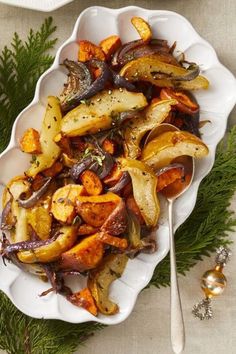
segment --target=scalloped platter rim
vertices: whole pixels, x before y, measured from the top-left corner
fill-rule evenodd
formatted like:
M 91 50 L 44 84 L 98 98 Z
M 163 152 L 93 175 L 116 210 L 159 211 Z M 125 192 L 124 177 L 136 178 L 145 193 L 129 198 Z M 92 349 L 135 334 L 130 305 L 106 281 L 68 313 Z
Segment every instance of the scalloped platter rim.
M 77 59 L 78 46 L 77 39 L 87 39 L 97 43 L 102 39 L 112 34 L 119 34 L 123 42 L 136 39 L 137 35 L 130 23 L 131 16 L 141 16 L 149 22 L 153 30 L 154 36 L 167 39 L 171 45 L 176 39 L 178 50 L 186 53 L 186 58 L 190 61 L 194 61 L 200 64 L 202 74 L 208 78 L 211 84 L 210 88 L 205 92 L 200 91 L 195 94 L 200 104 L 201 110 L 201 120 L 209 119 L 212 123 L 205 125 L 202 129 L 202 136 L 210 151 L 208 157 L 196 163 L 196 173 L 193 183 L 186 193 L 176 201 L 174 209 L 175 229 L 185 221 L 193 209 L 196 201 L 199 184 L 212 168 L 214 162 L 216 145 L 224 135 L 226 128 L 228 116 L 236 103 L 236 82 L 234 76 L 220 63 L 214 50 L 210 44 L 200 37 L 189 22 L 182 16 L 174 12 L 158 10 L 148 10 L 133 6 L 117 9 L 94 6 L 83 11 L 76 22 L 72 35 L 58 50 L 52 67 L 41 76 L 37 84 L 34 98 L 30 105 L 21 112 L 14 123 L 10 142 L 7 148 L 0 156 L 0 198 L 6 182 L 14 176 L 22 173 L 28 166 L 30 157 L 20 151 L 18 142 L 25 129 L 32 127 L 39 129 L 43 116 L 48 95 L 59 95 L 66 78 L 66 72 L 60 64 L 67 57 L 73 60 Z M 129 261 L 125 271 L 121 278 L 114 282 L 111 287 L 111 298 L 119 304 L 120 310 L 116 315 L 110 316 L 99 315 L 95 317 L 83 309 L 74 306 L 61 296 L 52 293 L 45 297 L 39 297 L 40 293 L 48 288 L 48 284 L 29 274 L 23 272 L 11 264 L 3 265 L 2 260 L 0 266 L 0 288 L 22 312 L 32 317 L 48 319 L 58 319 L 74 323 L 80 323 L 88 321 L 96 321 L 107 325 L 120 323 L 128 317 L 134 307 L 138 294 L 149 282 L 156 266 L 166 255 L 169 251 L 168 230 L 166 214 L 163 212 L 160 219 L 157 235 L 158 251 L 152 255 L 139 255 L 135 260 Z M 85 286 L 85 280 L 76 280 L 72 277 L 69 281 L 72 288 L 77 290 Z M 166 210 L 164 201 L 161 209 Z M 106 25 L 102 24 L 106 17 Z

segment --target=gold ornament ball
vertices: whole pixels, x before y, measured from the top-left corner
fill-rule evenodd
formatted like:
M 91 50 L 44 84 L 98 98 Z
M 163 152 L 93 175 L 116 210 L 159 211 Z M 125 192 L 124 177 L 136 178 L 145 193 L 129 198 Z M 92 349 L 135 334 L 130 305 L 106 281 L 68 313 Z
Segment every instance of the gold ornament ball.
M 203 275 L 201 282 L 201 286 L 207 297 L 211 297 L 221 295 L 224 290 L 226 286 L 227 282 L 227 280 L 223 273 L 221 271 L 214 269 L 206 271 Z

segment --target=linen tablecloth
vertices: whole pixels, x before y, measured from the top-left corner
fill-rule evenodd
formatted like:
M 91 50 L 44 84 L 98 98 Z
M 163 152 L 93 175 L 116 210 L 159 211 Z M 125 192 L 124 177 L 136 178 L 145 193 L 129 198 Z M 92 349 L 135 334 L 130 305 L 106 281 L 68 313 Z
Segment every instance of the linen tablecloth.
M 61 45 L 64 40 L 70 35 L 76 19 L 82 10 L 88 6 L 97 5 L 117 8 L 131 4 L 152 9 L 164 9 L 178 12 L 187 18 L 201 35 L 213 45 L 217 52 L 221 61 L 235 74 L 236 70 L 236 0 L 144 0 L 129 2 L 123 0 L 105 1 L 76 0 L 70 4 L 51 13 L 58 27 L 57 33 L 58 41 L 57 46 Z M 130 317 L 122 324 L 104 329 L 88 340 L 85 346 L 79 348 L 77 353 L 84 354 L 93 354 L 97 353 L 110 354 L 171 354 L 169 323 L 170 319 L 169 310 L 169 288 L 161 289 L 152 288 L 142 292 Z M 202 297 L 199 282 L 202 273 L 214 264 L 214 259 L 207 258 L 192 269 L 186 277 L 180 277 L 180 285 L 186 330 L 186 354 L 236 354 L 236 284 L 235 280 L 236 258 L 236 244 L 232 246 L 233 256 L 225 271 L 228 281 L 228 286 L 224 294 L 213 302 L 215 315 L 213 320 L 202 322 L 192 317 L 191 312 L 192 305 Z M 0 3 L 0 50 L 11 40 L 14 30 L 21 35 L 27 35 L 30 27 L 37 28 L 48 14 L 7 6 Z M 236 109 L 229 119 L 229 125 L 236 124 Z M 234 211 L 236 207 L 236 197 L 232 203 Z M 232 238 L 236 238 L 236 232 L 232 234 Z

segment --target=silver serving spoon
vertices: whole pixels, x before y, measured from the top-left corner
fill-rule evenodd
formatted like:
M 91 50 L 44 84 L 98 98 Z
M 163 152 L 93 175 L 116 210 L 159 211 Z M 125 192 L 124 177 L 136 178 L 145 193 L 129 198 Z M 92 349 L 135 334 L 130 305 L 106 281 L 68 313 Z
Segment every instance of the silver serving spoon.
M 173 228 L 173 207 L 174 201 L 184 193 L 190 186 L 192 182 L 194 174 L 195 167 L 194 158 L 187 156 L 182 156 L 172 161 L 176 163 L 181 163 L 184 167 L 185 173 L 188 177 L 183 185 L 181 189 L 177 188 L 174 188 L 175 184 L 170 188 L 166 187 L 162 193 L 167 199 L 168 203 L 168 216 L 169 228 L 170 250 L 171 291 L 171 340 L 173 352 L 177 354 L 181 353 L 183 351 L 185 344 L 185 332 L 183 316 L 180 296 L 177 275 L 176 265 L 175 246 Z M 172 125 L 163 123 L 150 132 L 147 138 L 146 143 L 162 133 L 168 131 L 175 131 L 179 129 Z

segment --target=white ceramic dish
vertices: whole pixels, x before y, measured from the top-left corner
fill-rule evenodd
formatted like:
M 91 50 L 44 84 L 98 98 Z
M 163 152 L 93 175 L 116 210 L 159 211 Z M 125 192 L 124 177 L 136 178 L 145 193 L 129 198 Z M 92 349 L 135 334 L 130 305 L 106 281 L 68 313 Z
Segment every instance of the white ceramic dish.
M 165 38 L 171 43 L 177 40 L 178 49 L 186 53 L 188 60 L 196 62 L 201 65 L 202 72 L 210 81 L 211 85 L 208 91 L 200 91 L 195 93 L 200 104 L 202 120 L 211 119 L 211 124 L 205 125 L 203 131 L 203 139 L 209 147 L 210 152 L 207 158 L 198 162 L 196 168 L 196 174 L 191 188 L 176 202 L 174 210 L 175 229 L 184 222 L 192 210 L 195 204 L 199 183 L 210 170 L 214 162 L 216 145 L 225 133 L 227 118 L 236 101 L 236 82 L 234 77 L 219 61 L 213 48 L 199 36 L 188 21 L 178 14 L 172 12 L 147 10 L 136 7 L 128 7 L 116 10 L 99 7 L 92 7 L 85 10 L 78 18 L 72 35 L 62 46 L 58 51 L 53 65 L 38 81 L 33 101 L 18 117 L 13 128 L 10 144 L 0 158 L 0 186 L 2 191 L 5 183 L 15 175 L 22 174 L 29 164 L 30 157 L 20 151 L 18 147 L 18 141 L 25 129 L 29 127 L 40 128 L 48 95 L 57 95 L 61 90 L 66 79 L 66 74 L 63 68 L 59 65 L 65 58 L 76 59 L 78 48 L 77 39 L 87 39 L 97 43 L 102 39 L 112 34 L 119 34 L 124 43 L 137 38 L 137 34 L 130 24 L 131 16 L 141 16 L 149 22 L 154 32 L 154 37 Z M 169 249 L 167 222 L 164 213 L 160 220 L 160 226 L 157 234 L 158 250 L 154 255 L 140 255 L 135 260 L 129 261 L 123 276 L 112 285 L 111 296 L 120 306 L 120 312 L 111 317 L 100 315 L 96 318 L 84 310 L 72 305 L 62 297 L 54 294 L 41 298 L 37 295 L 47 289 L 49 285 L 34 277 L 21 271 L 13 265 L 0 265 L 0 287 L 21 311 L 33 317 L 40 318 L 52 318 L 77 323 L 88 321 L 96 321 L 106 324 L 115 324 L 125 320 L 133 309 L 138 293 L 147 285 L 151 278 L 156 265 L 165 257 Z M 75 281 L 71 280 L 74 288 L 79 289 L 84 285 L 85 281 Z
M 41 11 L 48 12 L 53 11 L 73 1 L 74 0 L 0 0 L 2 3 L 14 6 L 26 8 Z

